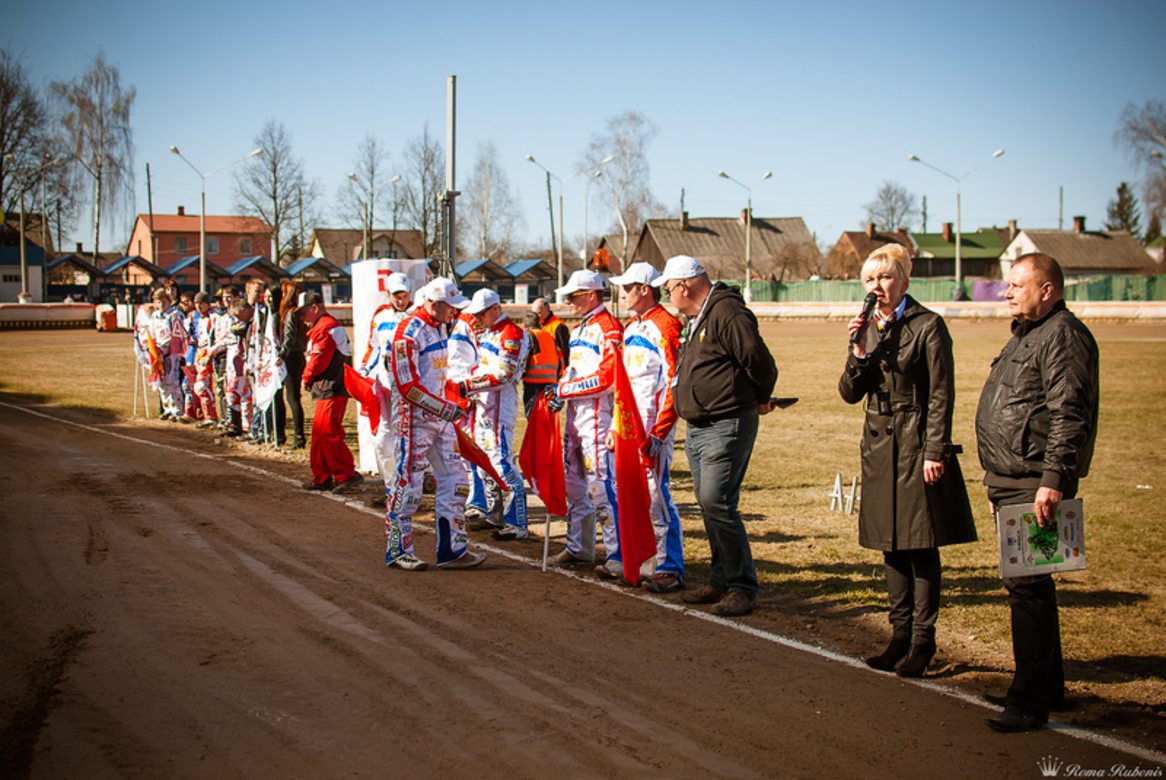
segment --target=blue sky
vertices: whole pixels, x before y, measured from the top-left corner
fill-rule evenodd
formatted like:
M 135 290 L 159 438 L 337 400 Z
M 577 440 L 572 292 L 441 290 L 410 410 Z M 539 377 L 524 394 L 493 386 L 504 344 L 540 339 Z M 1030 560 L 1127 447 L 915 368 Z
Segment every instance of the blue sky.
M 4 10 L 3 43 L 19 54 L 36 84 L 71 79 L 85 70 L 99 46 L 138 94 L 133 116 L 137 166 L 137 210 L 147 211 L 145 164 L 150 162 L 155 213 L 197 212 L 199 180 L 168 148 L 173 143 L 204 172 L 243 156 L 268 117 L 284 121 L 309 177 L 321 182 L 329 206 L 352 166 L 358 143 L 370 133 L 381 139 L 399 164 L 405 144 L 428 124 L 432 134 L 444 139 L 447 75 L 458 76 L 458 177 L 464 185 L 480 142 L 492 138 L 525 214 L 529 240 L 549 242 L 544 172 L 524 159 L 529 153 L 561 178 L 573 174 L 592 135 L 602 131 L 610 117 L 630 109 L 644 113 L 660 130 L 648 152 L 654 196 L 675 210 L 685 190 L 685 209 L 694 217 L 735 215 L 744 206 L 745 190 L 716 176 L 721 169 L 748 185 L 773 172 L 753 193 L 756 216 L 797 216 L 829 243 L 844 229 L 856 229 L 882 181 L 894 180 L 928 201 L 928 230 L 955 219 L 955 183 L 907 158 L 912 153 L 958 177 L 1002 147 L 1007 153 L 967 178 L 962 186 L 964 230 L 1019 218 L 1021 227 L 1057 227 L 1059 187 L 1063 187 L 1066 225 L 1079 213 L 1098 229 L 1119 183 L 1141 177 L 1112 139 L 1124 105 L 1166 99 L 1166 51 L 1161 44 L 1166 2 L 859 3 L 701 2 L 480 3 L 308 2 L 74 2 L 40 0 Z M 567 236 L 583 234 L 583 177 L 564 185 Z M 231 213 L 234 201 L 229 170 L 207 179 L 208 213 Z M 590 234 L 609 228 L 613 214 L 592 201 Z M 83 218 L 71 240 L 92 243 Z M 126 229 L 103 227 L 103 234 L 126 240 Z

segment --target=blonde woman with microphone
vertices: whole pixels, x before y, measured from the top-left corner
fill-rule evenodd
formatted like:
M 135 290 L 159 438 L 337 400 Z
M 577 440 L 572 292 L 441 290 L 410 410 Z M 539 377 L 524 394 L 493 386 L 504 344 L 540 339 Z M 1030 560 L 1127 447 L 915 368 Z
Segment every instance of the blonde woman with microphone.
M 951 432 L 955 397 L 952 343 L 944 319 L 907 295 L 912 262 L 905 247 L 891 243 L 873 252 L 862 267 L 861 279 L 868 293 L 875 296 L 872 316 L 865 310 L 848 324 L 852 345 L 838 386 L 842 399 L 851 405 L 865 399 L 865 420 L 860 448 L 862 464 L 862 495 L 859 520 L 859 544 L 883 552 L 889 597 L 892 637 L 884 653 L 865 659 L 870 667 L 908 677 L 922 677 L 936 651 L 935 624 L 939 609 L 941 580 L 940 546 L 976 541 L 977 535 Z

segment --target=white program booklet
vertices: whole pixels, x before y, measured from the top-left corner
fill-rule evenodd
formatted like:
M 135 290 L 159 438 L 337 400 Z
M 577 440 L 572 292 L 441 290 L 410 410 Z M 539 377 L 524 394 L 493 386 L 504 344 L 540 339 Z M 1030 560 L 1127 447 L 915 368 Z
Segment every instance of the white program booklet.
M 997 526 L 1000 549 L 1000 571 L 1002 577 L 1018 577 L 1086 569 L 1086 563 L 1083 527 L 1083 507 L 1080 498 L 1061 501 L 1054 522 L 1043 529 L 1037 522 L 1033 503 L 997 507 Z

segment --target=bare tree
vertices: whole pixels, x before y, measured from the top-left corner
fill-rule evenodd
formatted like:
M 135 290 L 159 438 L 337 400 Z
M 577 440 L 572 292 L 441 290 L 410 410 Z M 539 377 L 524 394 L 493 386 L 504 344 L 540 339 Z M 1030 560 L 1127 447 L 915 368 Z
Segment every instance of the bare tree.
M 876 194 L 875 199 L 864 206 L 866 213 L 866 221 L 874 224 L 880 230 L 893 232 L 918 218 L 919 213 L 916 196 L 900 184 L 885 180 Z
M 21 189 L 27 192 L 36 182 L 28 180 L 27 173 L 44 164 L 48 112 L 18 58 L 6 49 L 0 52 L 0 206 L 6 211 L 17 211 Z
M 1166 216 L 1166 170 L 1163 166 L 1166 159 L 1166 102 L 1151 100 L 1140 108 L 1133 103 L 1127 104 L 1119 119 L 1119 127 L 1115 134 L 1115 143 L 1125 148 L 1127 154 L 1136 164 L 1147 167 L 1147 175 L 1143 182 L 1144 199 L 1149 210 L 1161 218 Z
M 406 145 L 403 156 L 404 170 L 403 206 L 405 216 L 411 228 L 420 232 L 426 257 L 432 257 L 440 244 L 440 199 L 444 191 L 444 154 L 438 140 L 430 134 L 427 123 L 421 135 L 413 138 Z
M 391 241 L 395 241 L 395 234 L 403 214 L 403 189 L 391 180 L 394 174 L 391 166 L 389 153 L 376 136 L 368 135 L 359 145 L 353 162 L 355 167 L 337 193 L 335 210 L 341 222 L 350 228 L 363 230 L 367 213 L 368 229 L 371 233 L 380 218 L 391 225 Z
M 275 246 L 274 262 L 279 262 L 285 253 L 293 254 L 303 250 L 304 232 L 311 228 L 319 195 L 319 187 L 316 183 L 305 181 L 301 161 L 294 155 L 291 137 L 282 122 L 270 118 L 252 141 L 265 153 L 251 158 L 235 172 L 236 209 L 242 214 L 259 218 L 270 232 Z
M 814 275 L 822 275 L 826 267 L 821 253 L 816 244 L 809 242 L 788 243 L 782 247 L 776 255 L 763 264 L 768 266 L 775 280 L 781 282 L 788 281 L 805 280 Z
M 594 180 L 605 202 L 615 211 L 623 237 L 623 246 L 628 247 L 629 234 L 638 233 L 644 217 L 654 201 L 649 190 L 649 167 L 646 155 L 647 149 L 657 132 L 656 126 L 638 111 L 627 111 L 609 120 L 604 133 L 593 136 L 589 146 L 577 168 L 581 171 L 598 167 L 607 157 L 614 157 L 612 161 L 603 166 L 603 175 Z
M 495 144 L 492 139 L 479 144 L 476 161 L 470 179 L 463 188 L 464 192 L 457 223 L 459 242 L 472 257 L 497 259 L 512 257 L 520 234 L 526 229 L 520 204 L 511 190 L 507 175 L 500 165 Z
M 136 89 L 130 85 L 124 92 L 121 88 L 119 70 L 107 63 L 103 52 L 99 50 L 87 72 L 71 82 L 51 82 L 50 91 L 62 112 L 61 123 L 71 158 L 94 179 L 93 259 L 97 262 L 103 209 L 115 215 L 126 206 L 132 212 L 134 199 L 133 144 L 130 120 Z

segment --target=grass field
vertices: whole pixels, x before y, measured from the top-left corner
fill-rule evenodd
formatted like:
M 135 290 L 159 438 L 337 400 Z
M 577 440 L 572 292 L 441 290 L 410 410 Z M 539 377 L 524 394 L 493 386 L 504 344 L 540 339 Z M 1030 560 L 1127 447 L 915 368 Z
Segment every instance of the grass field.
M 1061 621 L 1071 680 L 1109 698 L 1159 706 L 1166 702 L 1166 490 L 1166 324 L 1090 323 L 1100 344 L 1102 374 L 1100 431 L 1092 473 L 1080 487 L 1086 510 L 1088 571 L 1060 576 Z M 864 626 L 885 626 L 886 600 L 881 555 L 857 546 L 857 516 L 830 510 L 828 492 L 839 472 L 847 486 L 859 470 L 858 446 L 863 411 L 840 400 L 835 386 L 845 358 L 844 324 L 767 322 L 761 328 L 780 369 L 777 394 L 802 399 L 795 407 L 764 417 L 741 500 L 764 590 L 801 600 L 821 614 L 865 618 Z M 975 406 L 990 363 L 1008 338 L 1007 322 L 949 322 L 955 342 L 957 397 L 954 440 L 965 447 L 961 462 L 978 521 L 979 543 L 944 548 L 944 598 L 940 621 L 940 644 L 1006 656 L 1009 646 L 1008 614 L 996 564 L 996 538 L 982 485 L 973 429 Z M 133 414 L 133 364 L 129 334 L 102 334 L 85 331 L 0 331 L 0 392 L 31 401 Z M 675 494 L 684 514 L 687 561 L 693 575 L 707 573 L 708 547 L 693 499 L 681 432 L 674 467 Z

